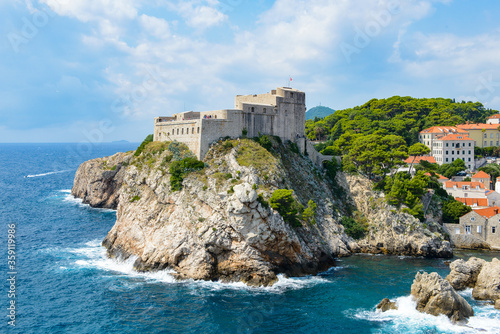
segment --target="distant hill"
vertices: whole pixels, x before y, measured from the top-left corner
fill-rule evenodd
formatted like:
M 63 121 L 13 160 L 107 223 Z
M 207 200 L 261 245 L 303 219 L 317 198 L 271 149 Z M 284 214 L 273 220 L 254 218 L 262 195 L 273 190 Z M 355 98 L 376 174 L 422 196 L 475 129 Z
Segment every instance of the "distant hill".
M 312 108 L 307 111 L 305 116 L 306 120 L 313 119 L 316 117 L 323 118 L 335 112 L 335 110 L 328 107 L 322 106 L 317 106 Z

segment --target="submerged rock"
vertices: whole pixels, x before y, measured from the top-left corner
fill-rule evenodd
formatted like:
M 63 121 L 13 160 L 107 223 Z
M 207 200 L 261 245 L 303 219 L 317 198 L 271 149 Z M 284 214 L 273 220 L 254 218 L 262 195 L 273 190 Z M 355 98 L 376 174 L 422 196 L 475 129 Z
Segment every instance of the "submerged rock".
M 491 262 L 485 262 L 482 267 L 481 271 L 477 277 L 477 280 L 473 289 L 473 298 L 480 300 L 485 300 L 498 301 L 500 298 L 500 262 L 497 258 L 493 258 Z M 494 304 L 497 306 L 498 303 Z
M 384 298 L 377 306 L 376 308 L 380 310 L 382 311 L 380 312 L 385 312 L 389 310 L 396 310 L 398 309 L 395 302 L 391 301 L 387 298 Z
M 442 278 L 435 272 L 429 274 L 425 273 L 417 273 L 415 278 L 411 287 L 411 295 L 417 300 L 417 310 L 423 312 L 437 316 L 437 315 L 444 314 L 454 322 L 460 322 L 465 320 L 474 315 L 474 311 L 468 302 L 454 290 L 450 283 Z
M 476 285 L 477 278 L 482 268 L 486 261 L 475 257 L 471 257 L 467 262 L 461 259 L 453 261 L 450 265 L 451 272 L 445 279 L 452 285 L 455 290 L 463 290 L 467 288 L 472 288 Z

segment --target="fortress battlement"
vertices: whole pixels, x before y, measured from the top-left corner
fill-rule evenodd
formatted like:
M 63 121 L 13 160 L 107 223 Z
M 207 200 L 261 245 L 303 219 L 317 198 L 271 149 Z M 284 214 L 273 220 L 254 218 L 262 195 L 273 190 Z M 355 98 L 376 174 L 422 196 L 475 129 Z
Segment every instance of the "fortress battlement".
M 154 121 L 154 141 L 176 141 L 184 143 L 191 149 L 198 159 L 202 159 L 208 151 L 210 145 L 222 137 L 229 137 L 233 138 L 240 137 L 245 129 L 249 138 L 263 134 L 278 136 L 283 140 L 296 141 L 297 138 L 305 138 L 305 93 L 298 90 L 286 87 L 280 87 L 270 93 L 249 95 L 236 95 L 235 100 L 235 108 L 200 112 L 190 111 L 179 113 L 166 117 L 156 117 Z

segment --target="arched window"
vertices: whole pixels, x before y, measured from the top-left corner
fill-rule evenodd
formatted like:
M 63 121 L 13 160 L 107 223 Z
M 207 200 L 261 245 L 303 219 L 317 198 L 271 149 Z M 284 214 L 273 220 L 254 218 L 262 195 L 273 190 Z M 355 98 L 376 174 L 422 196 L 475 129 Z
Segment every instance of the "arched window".
M 197 132 L 199 135 L 200 131 L 200 127 L 197 128 Z
M 192 134 L 194 134 L 194 126 L 192 129 Z
M 179 135 L 179 128 L 177 128 L 177 135 Z
M 252 108 L 251 106 L 251 112 L 254 112 L 255 111 L 253 106 Z
M 184 133 L 184 129 L 182 127 L 181 132 L 182 136 Z

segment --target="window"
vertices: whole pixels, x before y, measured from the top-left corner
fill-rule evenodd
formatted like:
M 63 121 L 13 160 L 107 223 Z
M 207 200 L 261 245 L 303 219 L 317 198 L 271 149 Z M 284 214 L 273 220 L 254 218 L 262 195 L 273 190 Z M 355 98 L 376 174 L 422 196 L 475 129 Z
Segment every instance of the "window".
M 493 133 L 491 133 L 490 136 L 490 138 L 493 138 Z
M 179 135 L 179 129 L 177 129 L 177 135 Z
M 484 146 L 487 146 L 487 141 L 484 141 Z
M 471 154 L 471 151 L 469 149 L 468 154 Z
M 184 134 L 184 129 L 182 128 L 181 130 L 181 134 Z
M 465 228 L 465 234 L 471 234 L 471 227 L 470 225 L 466 225 Z
M 448 152 L 450 151 L 446 151 L 446 155 L 450 154 Z
M 485 132 L 484 137 L 485 138 L 487 138 L 487 134 Z
M 499 141 L 496 141 L 496 146 L 499 146 Z
M 469 141 L 469 147 L 471 147 L 471 143 Z
M 448 158 L 446 158 L 445 161 L 448 162 Z
M 266 113 L 267 111 L 267 109 L 265 108 L 263 108 L 263 113 Z
M 458 235 L 460 234 L 460 228 L 455 228 L 455 234 Z
M 468 158 L 468 162 L 472 161 L 471 160 L 471 158 Z
M 448 143 L 446 143 L 446 147 L 448 147 Z
M 492 234 L 496 233 L 496 227 L 494 226 L 492 226 L 491 231 Z
M 170 136 L 170 132 L 169 133 L 168 131 L 167 136 Z
M 482 226 L 478 225 L 477 228 L 477 233 L 482 233 Z
M 199 135 L 200 131 L 200 127 L 197 128 L 197 132 Z
M 251 112 L 254 112 L 255 111 L 253 106 L 252 108 L 251 106 Z
M 194 126 L 192 129 L 192 134 L 194 134 Z
M 490 141 L 490 146 L 493 146 L 493 141 Z
M 497 140 L 499 137 L 500 139 L 500 134 L 498 132 L 496 135 Z
M 451 153 L 453 156 L 455 151 L 453 150 L 452 150 Z

